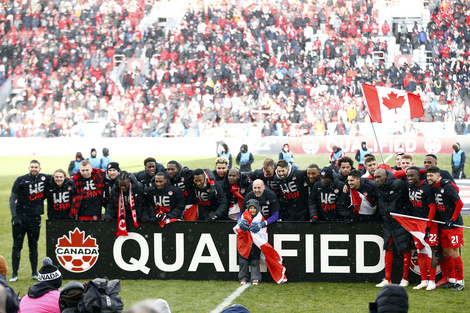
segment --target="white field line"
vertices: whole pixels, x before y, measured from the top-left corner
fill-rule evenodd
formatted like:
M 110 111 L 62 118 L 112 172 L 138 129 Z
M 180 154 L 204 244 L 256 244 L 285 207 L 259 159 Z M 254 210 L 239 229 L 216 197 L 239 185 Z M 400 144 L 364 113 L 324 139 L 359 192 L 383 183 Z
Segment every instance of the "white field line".
M 242 285 L 229 296 L 210 313 L 218 313 L 222 312 L 222 310 L 231 304 L 233 300 L 234 300 L 244 292 L 244 290 L 251 286 L 251 283 L 247 283 L 246 285 Z

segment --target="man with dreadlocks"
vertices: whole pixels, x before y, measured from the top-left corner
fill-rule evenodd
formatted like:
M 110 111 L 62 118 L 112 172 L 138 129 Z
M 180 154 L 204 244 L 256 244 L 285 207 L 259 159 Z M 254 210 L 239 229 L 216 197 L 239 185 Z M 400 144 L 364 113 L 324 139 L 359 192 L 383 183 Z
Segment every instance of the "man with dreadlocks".
M 194 172 L 193 184 L 194 182 L 194 189 L 199 211 L 199 220 L 205 220 L 212 222 L 219 219 L 223 220 L 227 220 L 228 203 L 221 186 L 214 181 L 209 175 L 210 170 L 196 169 Z
M 72 178 L 76 185 L 76 193 L 74 197 L 72 210 L 71 211 L 71 217 L 78 216 L 78 220 L 102 220 L 101 213 L 103 201 L 103 194 L 105 186 L 104 183 L 104 170 L 93 168 L 88 160 L 83 160 L 80 165 L 80 170 Z
M 133 175 L 131 175 L 126 171 L 121 171 L 117 178 L 117 183 L 113 186 L 109 203 L 103 218 L 107 222 L 114 220 L 118 220 L 118 231 L 116 236 L 127 235 L 127 227 L 126 222 L 132 220 L 135 227 L 138 227 L 138 221 L 144 222 L 149 220 L 149 215 L 144 213 L 142 207 L 143 191 L 143 187 L 141 183 L 137 181 Z

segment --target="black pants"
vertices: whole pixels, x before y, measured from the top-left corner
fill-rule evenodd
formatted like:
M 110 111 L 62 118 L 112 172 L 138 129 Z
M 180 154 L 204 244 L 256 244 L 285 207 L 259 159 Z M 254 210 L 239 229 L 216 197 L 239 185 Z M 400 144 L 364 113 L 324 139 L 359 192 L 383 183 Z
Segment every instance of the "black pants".
M 41 216 L 37 215 L 38 216 L 21 216 L 21 225 L 16 224 L 12 226 L 13 243 L 12 256 L 12 261 L 13 273 L 17 274 L 19 268 L 21 253 L 25 236 L 27 233 L 28 240 L 29 252 L 32 274 L 37 274 L 38 252 L 38 241 L 40 233 L 41 221 Z

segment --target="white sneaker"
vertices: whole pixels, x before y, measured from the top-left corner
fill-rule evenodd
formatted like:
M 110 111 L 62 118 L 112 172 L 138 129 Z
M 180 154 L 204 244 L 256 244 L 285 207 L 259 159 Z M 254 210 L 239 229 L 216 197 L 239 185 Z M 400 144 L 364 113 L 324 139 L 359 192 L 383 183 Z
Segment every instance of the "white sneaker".
M 11 279 L 8 281 L 13 282 L 17 282 L 18 280 L 18 275 L 14 274 L 13 274 Z
M 381 283 L 377 284 L 376 283 L 376 287 L 381 288 L 391 284 L 391 282 L 385 279 L 383 279 Z
M 430 280 L 426 289 L 428 291 L 434 290 L 436 289 L 436 285 L 435 281 L 431 280 L 431 282 Z
M 409 281 L 405 279 L 403 279 L 401 280 L 399 285 L 403 287 L 407 287 L 409 285 Z
M 429 281 L 427 280 L 422 280 L 420 284 L 412 288 L 415 290 L 419 290 L 427 287 L 429 283 Z

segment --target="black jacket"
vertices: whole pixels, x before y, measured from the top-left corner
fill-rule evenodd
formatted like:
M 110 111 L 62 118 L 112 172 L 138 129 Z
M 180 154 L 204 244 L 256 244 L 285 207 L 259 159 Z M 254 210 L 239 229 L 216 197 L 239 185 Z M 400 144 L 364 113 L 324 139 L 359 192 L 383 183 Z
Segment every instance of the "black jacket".
M 165 170 L 165 173 L 168 178 L 168 182 L 173 185 L 179 188 L 182 193 L 184 200 L 185 205 L 190 205 L 196 203 L 196 197 L 195 197 L 193 180 L 194 176 L 193 171 L 187 167 L 182 167 L 178 163 L 180 170 L 176 176 L 171 180 Z
M 199 220 L 205 220 L 211 216 L 215 214 L 219 220 L 227 220 L 228 203 L 225 195 L 221 186 L 217 181 L 212 185 L 207 185 L 203 188 L 198 188 L 193 184 L 194 188 L 194 192 L 198 206 L 199 210 Z M 204 171 L 209 175 L 209 169 Z
M 344 183 L 343 183 L 335 179 L 325 186 L 321 181 L 316 182 L 313 186 L 308 200 L 309 212 L 310 217 L 316 217 L 321 221 L 341 221 L 351 217 L 352 213 L 348 208 L 349 206 L 349 200 L 347 196 L 343 191 Z
M 71 178 L 66 177 L 63 183 L 59 188 L 52 177 L 46 185 L 45 192 L 45 196 L 47 200 L 47 211 L 48 219 L 52 220 L 57 219 L 70 219 L 70 211 L 72 207 L 73 197 L 76 191 L 76 187 L 74 182 Z
M 266 184 L 264 185 L 268 187 L 277 194 L 279 193 L 276 177 L 275 173 L 272 177 L 265 177 L 264 174 L 263 169 L 258 169 L 249 174 L 251 180 L 254 181 L 257 179 L 260 179 Z
M 308 218 L 308 200 L 307 191 L 304 187 L 304 181 L 306 178 L 306 171 L 296 170 L 289 163 L 289 173 L 285 179 L 281 179 L 278 175 L 276 169 L 276 179 L 279 190 L 279 196 L 278 194 L 281 210 L 281 220 L 286 221 L 306 221 Z
M 21 216 L 28 215 L 40 215 L 44 213 L 44 198 L 45 200 L 44 191 L 46 182 L 50 180 L 52 176 L 50 175 L 40 173 L 34 177 L 28 174 L 18 177 L 15 181 L 13 185 L 10 200 L 10 207 L 13 217 L 17 215 Z
M 170 184 L 168 182 L 162 190 L 158 190 L 153 182 L 151 187 L 146 190 L 146 200 L 145 202 L 148 207 L 146 209 L 150 217 L 150 221 L 155 221 L 155 216 L 161 213 L 166 213 L 166 218 L 177 218 L 181 220 L 184 209 L 184 201 L 183 196 L 181 190 L 177 187 Z
M 132 191 L 134 202 L 134 210 L 136 211 L 137 219 L 138 221 L 143 220 L 149 220 L 148 214 L 145 214 L 143 206 L 142 206 L 144 195 L 143 185 L 135 179 L 134 175 L 130 175 L 130 178 L 132 186 Z M 120 188 L 116 183 L 112 188 L 111 194 L 105 213 L 103 217 L 104 220 L 117 220 L 118 216 L 119 208 L 119 200 Z M 133 220 L 129 202 L 129 191 L 125 191 L 127 192 L 123 192 L 125 208 L 126 216 L 126 221 L 131 221 Z

